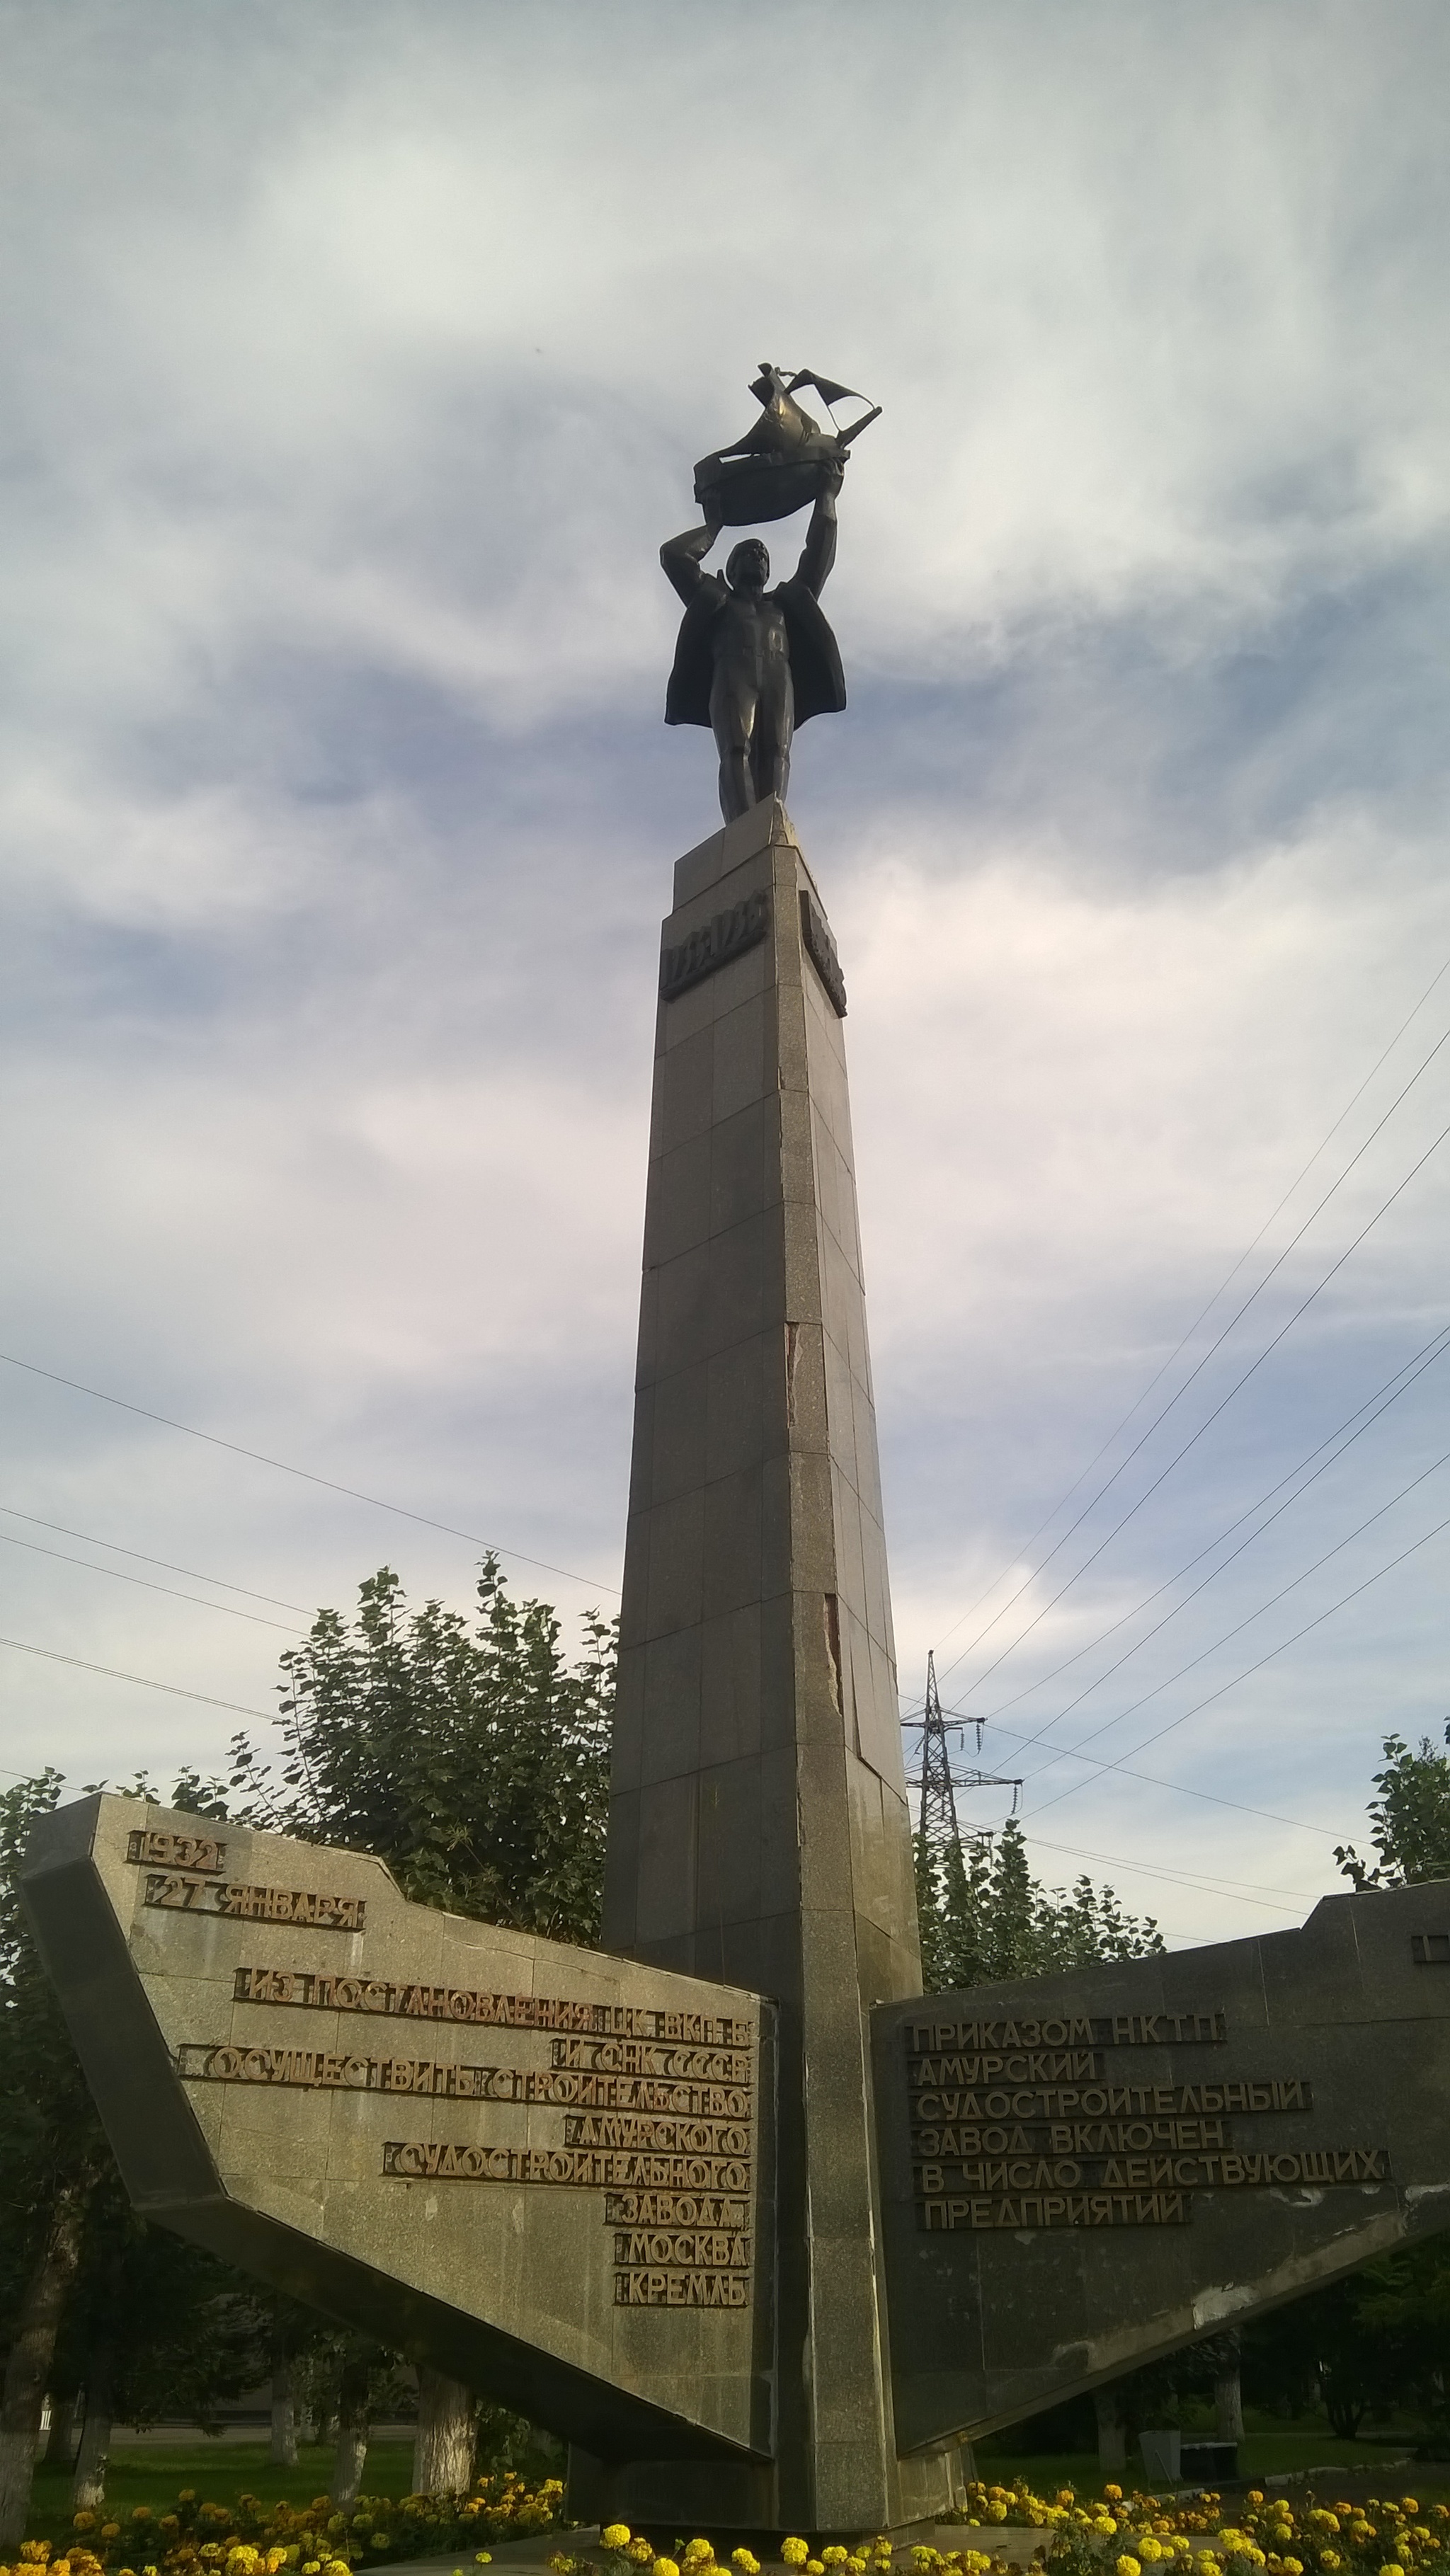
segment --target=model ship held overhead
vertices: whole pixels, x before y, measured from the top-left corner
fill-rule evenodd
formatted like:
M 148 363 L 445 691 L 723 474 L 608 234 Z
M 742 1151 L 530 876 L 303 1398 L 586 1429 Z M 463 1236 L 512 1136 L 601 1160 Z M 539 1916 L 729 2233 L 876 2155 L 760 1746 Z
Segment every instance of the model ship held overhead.
M 814 385 L 827 407 L 866 399 L 806 369 L 788 376 L 765 362 L 751 388 L 763 414 L 741 440 L 702 459 L 695 469 L 695 496 L 704 513 L 704 524 L 666 542 L 661 551 L 662 567 L 686 606 L 666 699 L 666 723 L 710 726 L 719 752 L 720 807 L 727 823 L 770 796 L 786 797 L 794 729 L 815 714 L 843 710 L 847 697 L 836 640 L 819 606 L 819 595 L 836 557 L 836 507 L 851 443 L 880 413 L 875 405 L 843 431 L 823 428 L 794 398 L 801 385 Z M 702 569 L 721 529 L 784 518 L 813 504 L 804 548 L 793 577 L 769 592 L 770 555 L 759 537 L 734 546 L 722 575 Z

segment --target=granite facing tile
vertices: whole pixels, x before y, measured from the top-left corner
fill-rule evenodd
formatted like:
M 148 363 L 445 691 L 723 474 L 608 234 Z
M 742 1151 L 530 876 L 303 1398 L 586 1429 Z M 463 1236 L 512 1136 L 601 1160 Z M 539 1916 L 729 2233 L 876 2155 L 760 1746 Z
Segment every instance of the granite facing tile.
M 711 1133 L 707 1173 L 708 1232 L 718 1234 L 759 1213 L 777 1193 L 768 1184 L 766 1156 L 768 1139 L 766 1103 L 757 1101 L 716 1122 Z
M 644 1479 L 652 1505 L 661 1506 L 697 1490 L 704 1481 L 706 1469 L 707 1364 L 698 1361 L 657 1379 L 646 1393 L 649 1401 L 648 1422 L 637 1420 L 637 1445 L 647 1444 L 648 1469 Z
M 642 1654 L 640 1785 L 697 1772 L 701 1757 L 702 1660 L 700 1627 L 692 1623 L 649 1640 Z
M 712 1022 L 675 1046 L 664 1060 L 657 1060 L 655 1072 L 655 1114 L 652 1124 L 651 1165 L 709 1136 L 714 1117 L 715 1029 Z
M 703 1610 L 704 1497 L 700 1488 L 655 1507 L 649 1515 L 649 1568 L 647 1610 L 643 1634 L 652 1637 L 698 1622 Z
M 779 1345 L 775 1336 L 756 1335 L 715 1354 L 703 1365 L 706 1388 L 706 1426 L 698 1480 L 707 1482 L 762 1463 L 769 1451 L 784 1446 L 778 1406 L 767 1438 L 767 1390 L 780 1369 Z
M 657 1268 L 707 1242 L 712 1231 L 710 1157 L 708 1146 L 697 1139 L 664 1152 L 652 1168 L 646 1204 L 644 1255 L 647 1267 Z
M 758 1759 L 763 1745 L 762 1706 L 762 1604 L 758 1601 L 703 1623 L 696 1633 L 699 1651 L 700 1758 L 703 1767 L 738 1759 Z

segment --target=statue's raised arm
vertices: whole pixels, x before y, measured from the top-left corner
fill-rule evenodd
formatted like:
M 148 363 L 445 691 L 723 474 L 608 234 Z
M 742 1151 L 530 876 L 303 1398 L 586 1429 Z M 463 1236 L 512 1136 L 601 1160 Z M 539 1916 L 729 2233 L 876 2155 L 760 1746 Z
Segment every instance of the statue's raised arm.
M 661 564 L 672 586 L 688 606 L 704 581 L 703 558 L 710 550 L 718 533 L 718 524 L 707 521 L 704 526 L 687 530 L 664 543 L 660 550 Z
M 844 479 L 844 461 L 828 460 L 821 466 L 821 486 L 813 510 L 805 542 L 794 578 L 817 598 L 835 562 L 837 543 L 836 501 Z

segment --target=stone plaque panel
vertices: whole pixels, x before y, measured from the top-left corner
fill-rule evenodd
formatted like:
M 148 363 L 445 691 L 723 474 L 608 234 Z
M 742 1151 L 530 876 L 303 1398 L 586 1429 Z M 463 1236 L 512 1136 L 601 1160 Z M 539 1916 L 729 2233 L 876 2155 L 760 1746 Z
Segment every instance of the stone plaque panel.
M 773 2295 L 768 2008 L 755 1995 L 409 1904 L 379 1860 L 100 1796 L 61 1810 L 41 1826 L 27 1863 L 26 1900 L 134 2201 L 147 2214 L 568 2433 L 601 2456 L 760 2456 L 770 2448 L 769 2363 Z
M 1402 2243 L 1450 2225 L 1450 1983 L 1421 1973 L 1450 1910 L 1443 1885 L 1323 1899 L 1301 1931 L 883 2006 L 873 2017 L 888 2292 L 898 2432 L 905 2449 L 956 2432 L 983 2434 L 1309 2289 Z

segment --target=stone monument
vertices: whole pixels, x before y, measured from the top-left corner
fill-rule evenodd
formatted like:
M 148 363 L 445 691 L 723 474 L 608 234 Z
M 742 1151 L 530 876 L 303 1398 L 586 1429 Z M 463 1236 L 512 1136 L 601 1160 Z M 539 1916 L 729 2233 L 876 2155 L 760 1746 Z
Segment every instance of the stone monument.
M 689 601 L 672 690 L 674 718 L 713 726 L 726 825 L 679 861 L 663 933 L 603 1949 L 588 1952 L 406 1903 L 380 1861 L 99 1795 L 57 1811 L 38 1827 L 24 1882 L 32 1918 L 129 2189 L 140 2210 L 569 2437 L 573 2504 L 678 2531 L 846 2534 L 929 2525 L 959 2492 L 959 2439 L 1000 2426 L 1450 2222 L 1450 1887 L 1326 1899 L 1303 1931 L 963 1994 L 922 1996 L 846 1078 L 846 988 L 823 896 L 781 802 L 794 720 L 845 701 L 819 605 L 849 433 L 824 433 L 767 368 L 755 432 L 696 471 L 706 525 L 664 552 Z M 699 568 L 717 530 L 812 507 L 797 581 L 770 595 L 756 561 L 716 582 Z

